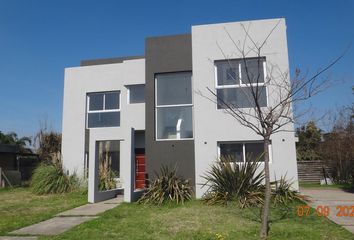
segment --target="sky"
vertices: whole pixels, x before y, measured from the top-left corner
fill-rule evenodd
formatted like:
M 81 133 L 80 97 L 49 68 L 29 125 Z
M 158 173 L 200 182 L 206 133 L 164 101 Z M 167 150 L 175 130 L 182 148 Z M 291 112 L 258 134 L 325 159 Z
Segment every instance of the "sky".
M 0 0 L 0 131 L 5 132 L 15 131 L 20 136 L 33 136 L 39 128 L 39 121 L 47 120 L 53 130 L 61 132 L 64 72 L 64 68 L 78 66 L 83 59 L 105 58 L 144 54 L 144 41 L 145 37 L 186 33 L 190 33 L 192 25 L 273 18 L 286 17 L 290 66 L 292 73 L 296 67 L 311 72 L 322 68 L 343 52 L 351 44 L 353 45 L 342 60 L 327 73 L 336 81 L 329 89 L 313 98 L 303 106 L 310 105 L 319 112 L 338 108 L 354 101 L 351 88 L 354 84 L 354 0 L 332 1 L 275 1 L 271 0 L 263 1 L 244 0 L 192 1 L 181 0 L 177 1 L 133 1 L 95 1 L 63 0 L 59 1 L 49 0 Z

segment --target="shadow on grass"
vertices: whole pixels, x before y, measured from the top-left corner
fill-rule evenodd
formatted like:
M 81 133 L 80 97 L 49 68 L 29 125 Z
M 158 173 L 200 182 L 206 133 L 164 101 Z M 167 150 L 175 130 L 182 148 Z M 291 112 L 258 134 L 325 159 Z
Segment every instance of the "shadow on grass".
M 347 186 L 343 186 L 339 188 L 346 192 L 350 193 L 354 193 L 354 186 L 352 185 L 345 185 Z
M 271 205 L 270 210 L 269 223 L 276 223 L 284 220 L 293 218 L 295 215 L 295 211 L 296 205 L 304 205 L 304 202 L 296 201 L 297 202 L 292 202 L 287 205 Z M 261 207 L 249 207 L 251 208 L 246 208 L 241 210 L 241 216 L 251 221 L 258 222 L 256 223 L 261 223 L 262 209 Z

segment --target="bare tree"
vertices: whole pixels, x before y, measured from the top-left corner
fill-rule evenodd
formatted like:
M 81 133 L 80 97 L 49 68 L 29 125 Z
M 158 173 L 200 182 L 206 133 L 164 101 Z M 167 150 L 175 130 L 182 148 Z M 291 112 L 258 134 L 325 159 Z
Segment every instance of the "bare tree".
M 278 65 L 268 61 L 265 63 L 265 54 L 263 50 L 275 29 L 279 26 L 280 20 L 270 31 L 261 43 L 254 40 L 250 33 L 250 24 L 246 25 L 241 22 L 241 27 L 245 36 L 242 41 L 235 41 L 225 27 L 225 32 L 232 42 L 239 57 L 237 60 L 229 58 L 223 51 L 222 46 L 218 46 L 228 64 L 229 68 L 228 77 L 244 87 L 239 88 L 244 100 L 240 101 L 236 101 L 216 92 L 209 88 L 206 89 L 214 96 L 208 98 L 215 102 L 236 120 L 240 124 L 250 129 L 263 138 L 264 142 L 264 163 L 265 185 L 265 194 L 264 205 L 262 211 L 262 223 L 260 232 L 260 236 L 263 240 L 267 238 L 269 229 L 269 212 L 271 197 L 269 161 L 269 146 L 271 142 L 271 136 L 276 133 L 283 131 L 294 131 L 288 125 L 294 123 L 294 117 L 292 112 L 293 104 L 298 102 L 305 101 L 328 87 L 330 78 L 323 78 L 321 75 L 338 62 L 344 55 L 346 51 L 322 69 L 311 76 L 300 74 L 300 70 L 296 69 L 294 78 L 290 79 L 289 70 L 284 71 Z M 237 72 L 234 61 L 239 61 L 243 72 L 240 83 L 240 77 Z M 266 71 L 263 70 L 266 65 Z

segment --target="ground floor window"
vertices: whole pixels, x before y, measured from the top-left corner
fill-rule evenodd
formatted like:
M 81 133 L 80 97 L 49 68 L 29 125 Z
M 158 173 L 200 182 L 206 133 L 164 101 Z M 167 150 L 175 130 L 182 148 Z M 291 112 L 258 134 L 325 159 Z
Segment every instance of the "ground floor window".
M 233 162 L 239 162 L 254 161 L 258 159 L 262 162 L 264 161 L 264 150 L 263 141 L 252 141 L 242 142 L 236 141 L 238 142 L 218 142 L 218 155 L 220 158 L 224 158 L 229 160 Z M 271 161 L 271 144 L 269 148 L 269 153 L 270 159 Z

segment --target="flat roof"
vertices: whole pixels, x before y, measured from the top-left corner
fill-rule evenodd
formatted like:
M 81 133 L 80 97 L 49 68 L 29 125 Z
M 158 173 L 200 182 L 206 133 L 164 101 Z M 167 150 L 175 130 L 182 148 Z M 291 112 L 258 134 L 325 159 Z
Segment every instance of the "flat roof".
M 146 57 L 142 56 L 125 56 L 125 57 L 107 58 L 97 59 L 87 60 L 83 60 L 80 62 L 80 66 L 86 66 L 97 65 L 110 64 L 119 63 L 123 63 L 123 61 L 130 60 L 139 59 L 143 59 Z

